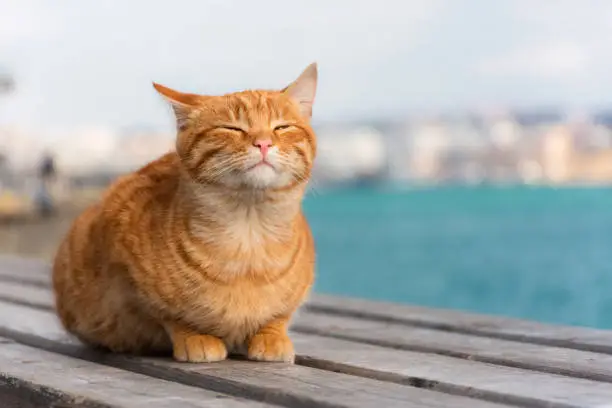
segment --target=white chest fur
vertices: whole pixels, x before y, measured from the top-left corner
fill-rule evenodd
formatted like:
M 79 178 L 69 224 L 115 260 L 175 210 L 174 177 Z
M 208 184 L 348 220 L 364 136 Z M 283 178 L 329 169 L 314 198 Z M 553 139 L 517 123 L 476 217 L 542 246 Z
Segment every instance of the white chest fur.
M 265 211 L 247 207 L 238 207 L 222 216 L 213 228 L 196 223 L 191 224 L 194 234 L 212 247 L 217 249 L 218 257 L 212 256 L 213 269 L 226 278 L 237 277 L 241 275 L 257 273 L 264 273 L 273 274 L 288 267 L 292 257 L 292 251 L 280 250 L 282 243 L 291 241 L 292 229 L 291 219 L 286 219 L 272 208 Z
M 231 281 L 231 284 L 217 284 L 212 280 L 202 284 L 211 286 L 194 289 L 194 302 L 185 317 L 201 330 L 222 338 L 230 348 L 240 347 L 245 340 L 273 318 L 289 311 L 294 305 L 287 304 L 293 293 L 291 273 L 285 274 L 289 269 L 299 247 L 292 247 L 295 219 L 299 212 L 299 201 L 294 197 L 286 201 L 258 201 L 254 203 L 247 200 L 228 201 L 225 195 L 207 194 L 202 196 L 200 209 L 203 218 L 194 217 L 190 224 L 191 232 L 207 249 L 207 254 L 202 254 L 201 265 L 209 270 L 220 281 Z M 268 277 L 275 278 L 267 282 Z

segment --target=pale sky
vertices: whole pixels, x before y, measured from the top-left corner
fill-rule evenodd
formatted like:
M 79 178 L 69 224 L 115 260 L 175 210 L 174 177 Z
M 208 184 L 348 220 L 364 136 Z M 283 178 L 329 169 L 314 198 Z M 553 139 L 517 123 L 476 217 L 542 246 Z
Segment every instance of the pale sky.
M 420 109 L 465 109 L 489 105 L 589 107 L 612 104 L 612 0 L 275 0 L 103 0 L 0 0 L 0 67 L 13 73 L 18 84 L 15 94 L 0 97 L 0 125 L 25 125 L 36 128 L 62 128 L 74 126 L 115 126 L 150 125 L 170 129 L 170 112 L 151 86 L 153 80 L 178 90 L 215 94 L 246 88 L 280 88 L 296 77 L 311 61 L 318 61 L 320 81 L 314 116 L 323 119 L 392 116 Z

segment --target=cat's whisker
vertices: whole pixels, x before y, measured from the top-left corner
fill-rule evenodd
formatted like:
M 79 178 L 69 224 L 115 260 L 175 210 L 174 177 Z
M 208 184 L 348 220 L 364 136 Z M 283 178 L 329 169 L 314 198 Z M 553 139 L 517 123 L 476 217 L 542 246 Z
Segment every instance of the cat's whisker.
M 206 174 L 209 178 L 214 179 L 218 179 L 225 174 L 235 170 L 237 166 L 243 163 L 246 157 L 241 156 L 239 157 L 230 157 L 222 161 L 215 163 L 207 169 Z
M 310 194 L 313 196 L 321 196 L 322 194 L 319 189 L 318 182 L 318 181 L 311 179 L 310 178 L 307 185 L 306 194 Z

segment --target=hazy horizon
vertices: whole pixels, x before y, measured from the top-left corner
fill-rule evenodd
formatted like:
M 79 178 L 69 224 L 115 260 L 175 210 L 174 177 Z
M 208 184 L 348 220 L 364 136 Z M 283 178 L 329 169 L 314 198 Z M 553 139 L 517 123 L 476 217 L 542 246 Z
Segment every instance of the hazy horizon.
M 280 88 L 292 80 L 313 60 L 319 63 L 320 78 L 314 117 L 319 121 L 388 118 L 420 111 L 458 111 L 483 107 L 560 107 L 568 110 L 612 106 L 612 76 L 607 73 L 612 57 L 612 49 L 606 42 L 612 35 L 612 4 L 603 0 L 571 1 L 481 0 L 380 1 L 376 2 L 340 0 L 335 2 L 266 0 L 255 3 L 225 0 L 158 2 L 133 1 L 79 2 L 72 0 L 58 0 L 52 4 L 39 0 L 5 0 L 0 18 L 0 67 L 16 77 L 15 93 L 0 97 L 0 126 L 15 125 L 46 131 L 83 126 L 118 127 L 145 126 L 171 130 L 171 113 L 150 85 L 152 80 L 183 91 L 219 94 L 246 88 Z

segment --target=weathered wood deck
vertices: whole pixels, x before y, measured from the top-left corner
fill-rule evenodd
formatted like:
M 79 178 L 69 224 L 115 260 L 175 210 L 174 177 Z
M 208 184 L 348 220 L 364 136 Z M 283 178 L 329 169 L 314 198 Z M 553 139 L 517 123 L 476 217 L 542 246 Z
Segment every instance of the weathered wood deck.
M 296 319 L 292 329 L 298 357 L 295 365 L 234 360 L 209 364 L 184 364 L 167 359 L 105 354 L 85 348 L 64 333 L 54 316 L 48 265 L 37 261 L 0 257 L 0 407 L 86 406 L 91 407 L 253 407 L 276 406 L 299 407 L 460 407 L 464 408 L 513 407 L 612 407 L 612 331 L 546 325 L 512 319 L 316 295 Z

